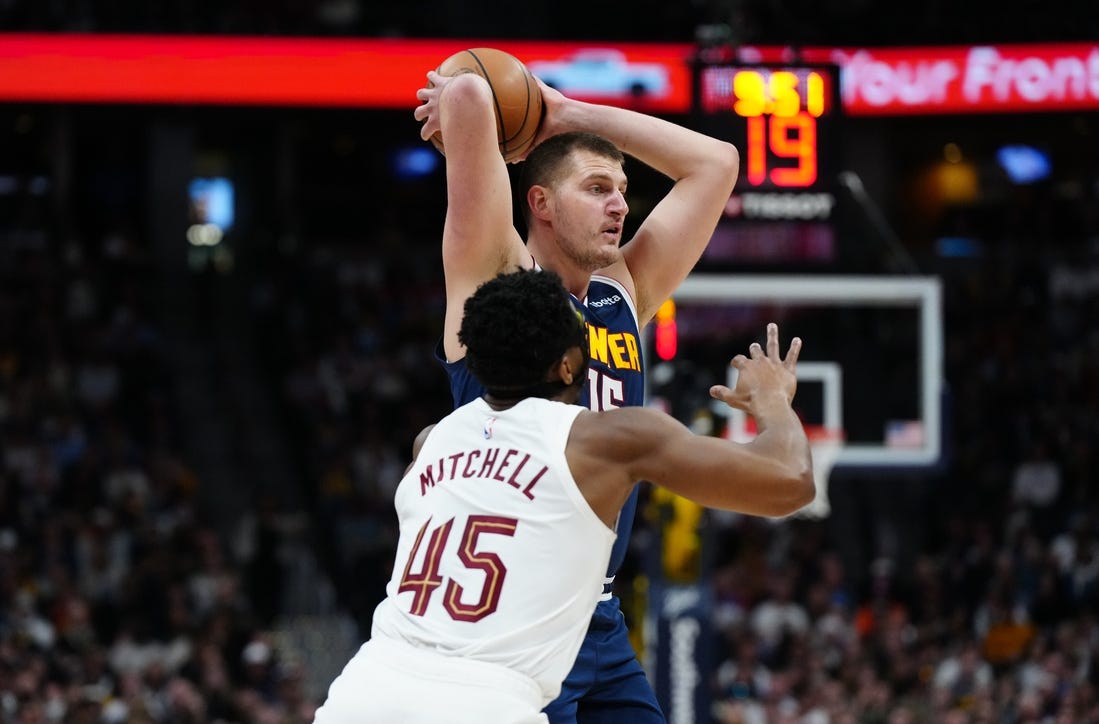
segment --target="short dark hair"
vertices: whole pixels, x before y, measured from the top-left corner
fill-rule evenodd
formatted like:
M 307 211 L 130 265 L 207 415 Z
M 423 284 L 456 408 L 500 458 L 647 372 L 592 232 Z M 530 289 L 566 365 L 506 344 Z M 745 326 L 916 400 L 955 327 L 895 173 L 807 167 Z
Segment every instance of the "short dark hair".
M 525 201 L 526 193 L 535 185 L 553 187 L 567 171 L 571 153 L 576 150 L 588 151 L 614 161 L 621 165 L 625 164 L 625 156 L 612 142 L 596 134 L 584 132 L 568 132 L 549 137 L 530 152 L 523 163 L 521 168 L 519 188 L 525 200 L 521 205 L 525 221 L 530 224 L 530 207 Z
M 466 301 L 458 339 L 466 348 L 466 365 L 470 372 L 490 392 L 518 393 L 536 388 L 542 384 L 551 365 L 573 346 L 586 344 L 586 325 L 558 275 L 548 270 L 519 270 L 498 276 L 482 284 Z

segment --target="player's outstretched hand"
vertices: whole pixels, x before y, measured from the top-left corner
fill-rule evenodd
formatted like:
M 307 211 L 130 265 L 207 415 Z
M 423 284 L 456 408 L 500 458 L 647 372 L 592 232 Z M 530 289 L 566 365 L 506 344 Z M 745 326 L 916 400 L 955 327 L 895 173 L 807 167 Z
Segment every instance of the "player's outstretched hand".
M 796 390 L 796 364 L 802 345 L 801 338 L 793 337 L 785 357 L 780 356 L 778 325 L 770 322 L 767 326 L 766 351 L 755 341 L 749 346 L 749 356 L 738 355 L 729 363 L 739 371 L 735 389 L 722 385 L 713 385 L 710 390 L 711 396 L 733 407 L 758 417 L 760 413 L 765 413 L 767 405 L 780 404 L 787 407 L 792 403 Z

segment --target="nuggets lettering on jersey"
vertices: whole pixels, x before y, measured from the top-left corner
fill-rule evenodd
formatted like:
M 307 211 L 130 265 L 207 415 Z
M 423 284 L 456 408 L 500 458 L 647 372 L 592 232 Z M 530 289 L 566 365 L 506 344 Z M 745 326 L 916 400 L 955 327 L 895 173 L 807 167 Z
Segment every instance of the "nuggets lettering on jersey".
M 603 326 L 598 326 L 588 321 L 587 325 L 591 360 L 605 364 L 615 370 L 628 370 L 641 372 L 641 364 L 637 336 L 631 332 L 612 332 Z
M 422 497 L 439 484 L 460 479 L 490 479 L 505 483 L 520 492 L 532 502 L 535 498 L 533 491 L 535 486 L 548 470 L 546 465 L 531 464 L 528 470 L 531 455 L 512 448 L 506 450 L 495 447 L 466 450 L 451 454 L 428 464 L 419 471 L 420 493 Z

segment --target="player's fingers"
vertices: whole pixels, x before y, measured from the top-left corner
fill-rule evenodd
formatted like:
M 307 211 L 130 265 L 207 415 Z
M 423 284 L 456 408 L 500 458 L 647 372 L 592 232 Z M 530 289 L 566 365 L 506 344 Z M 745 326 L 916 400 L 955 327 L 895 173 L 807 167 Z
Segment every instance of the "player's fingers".
M 723 385 L 713 385 L 710 389 L 710 394 L 713 398 L 723 402 L 731 407 L 748 411 L 749 404 L 746 396 L 737 394 L 737 392 Z
M 766 352 L 768 357 L 776 361 L 781 360 L 779 346 L 779 333 L 777 324 L 772 322 L 767 324 L 766 331 Z
M 790 346 L 783 364 L 790 370 L 794 370 L 802 348 L 802 341 L 800 337 L 794 337 L 791 341 Z
M 535 80 L 544 98 L 549 95 L 556 94 L 560 95 L 558 91 L 547 84 L 535 75 Z
M 763 350 L 761 346 L 758 342 L 752 342 L 749 347 L 749 354 L 753 359 L 757 359 L 763 356 Z
M 710 388 L 712 397 L 721 401 L 732 408 L 742 410 L 746 412 L 751 412 L 750 396 L 737 393 L 735 390 L 731 390 L 727 387 L 722 385 L 716 385 Z
M 737 354 L 730 362 L 730 366 L 734 367 L 738 369 L 742 369 L 746 366 L 748 362 L 748 358 L 741 354 Z

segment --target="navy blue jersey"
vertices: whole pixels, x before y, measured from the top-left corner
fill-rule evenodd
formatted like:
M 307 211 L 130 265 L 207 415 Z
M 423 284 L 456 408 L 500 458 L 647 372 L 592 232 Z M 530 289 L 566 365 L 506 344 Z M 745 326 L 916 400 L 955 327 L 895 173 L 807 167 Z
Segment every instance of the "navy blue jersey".
M 644 368 L 640 333 L 633 301 L 617 281 L 601 276 L 592 276 L 585 300 L 573 300 L 587 320 L 591 360 L 588 373 L 588 384 L 582 393 L 579 403 L 597 411 L 644 404 Z M 469 372 L 463 360 L 446 363 L 440 342 L 435 355 L 443 364 L 449 376 L 455 407 L 463 405 L 484 394 L 484 388 Z M 636 486 L 622 509 L 616 527 L 618 535 L 612 551 L 607 576 L 611 579 L 623 563 L 636 510 L 637 492 Z

